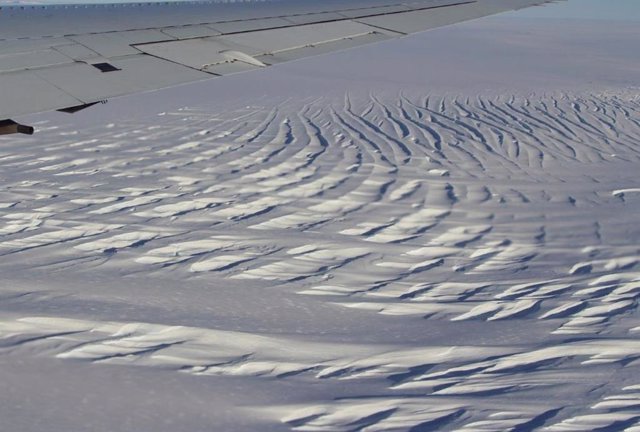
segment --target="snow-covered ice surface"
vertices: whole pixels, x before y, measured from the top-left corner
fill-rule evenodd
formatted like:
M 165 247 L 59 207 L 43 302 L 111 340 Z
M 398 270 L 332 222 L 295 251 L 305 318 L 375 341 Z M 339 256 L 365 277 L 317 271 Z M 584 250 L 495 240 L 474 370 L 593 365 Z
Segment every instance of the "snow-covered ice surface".
M 640 430 L 640 323 L 637 306 L 640 295 L 640 109 L 638 41 L 640 33 L 634 26 L 533 21 L 485 20 L 390 44 L 304 62 L 262 73 L 262 85 L 273 86 L 257 95 L 250 75 L 115 101 L 79 116 L 36 115 L 37 136 L 0 138 L 0 429 L 10 431 L 190 431 L 257 430 L 340 431 L 365 430 L 547 431 Z M 416 59 L 416 68 L 431 63 L 433 69 L 385 71 L 392 79 L 384 86 L 373 52 L 400 57 L 422 45 L 429 58 Z M 360 83 L 320 77 L 323 63 L 328 75 L 364 76 Z M 577 46 L 581 51 L 569 60 L 564 53 Z M 132 112 L 146 105 L 147 114 Z

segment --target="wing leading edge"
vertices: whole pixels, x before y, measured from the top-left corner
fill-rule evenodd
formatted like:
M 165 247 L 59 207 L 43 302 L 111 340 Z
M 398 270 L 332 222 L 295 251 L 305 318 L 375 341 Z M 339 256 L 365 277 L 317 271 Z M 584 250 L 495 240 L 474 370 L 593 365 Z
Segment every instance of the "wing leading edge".
M 237 0 L 233 2 L 204 2 L 28 6 L 0 6 L 0 119 L 53 110 L 75 112 L 108 98 L 158 89 L 271 66 L 280 63 L 377 42 L 502 12 L 546 3 L 551 0 L 416 0 L 397 4 L 390 0 L 326 0 L 322 2 L 307 0 Z M 4 120 L 0 125 L 0 133 L 28 133 L 33 130 Z

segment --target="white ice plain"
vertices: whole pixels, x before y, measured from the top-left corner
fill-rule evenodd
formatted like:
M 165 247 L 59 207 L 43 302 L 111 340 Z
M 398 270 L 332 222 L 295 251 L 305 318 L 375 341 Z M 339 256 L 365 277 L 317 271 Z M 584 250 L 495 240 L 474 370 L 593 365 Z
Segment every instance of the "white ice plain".
M 637 306 L 640 291 L 640 60 L 637 52 L 640 33 L 636 25 L 493 19 L 437 31 L 408 40 L 293 64 L 252 76 L 247 75 L 119 100 L 72 118 L 56 114 L 30 117 L 40 131 L 33 137 L 0 138 L 0 415 L 2 431 L 402 431 L 640 431 L 640 323 Z

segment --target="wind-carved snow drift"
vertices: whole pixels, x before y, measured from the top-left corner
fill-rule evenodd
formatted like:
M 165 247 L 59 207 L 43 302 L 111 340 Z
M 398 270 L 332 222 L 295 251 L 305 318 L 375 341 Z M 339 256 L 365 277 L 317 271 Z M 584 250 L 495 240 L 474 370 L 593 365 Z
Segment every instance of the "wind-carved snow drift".
M 299 431 L 403 430 L 530 431 L 640 430 L 638 298 L 640 294 L 640 193 L 640 98 L 632 91 L 617 94 L 474 97 L 406 96 L 307 100 L 219 113 L 190 109 L 167 113 L 147 125 L 127 124 L 69 133 L 43 124 L 37 138 L 1 142 L 0 159 L 4 187 L 0 195 L 0 271 L 16 281 L 24 273 L 92 280 L 102 288 L 83 297 L 82 290 L 42 291 L 18 283 L 1 291 L 0 353 L 5 359 L 40 357 L 95 363 L 94 368 L 125 365 L 213 380 L 225 377 L 257 383 L 271 379 L 274 390 L 323 384 L 321 391 L 260 406 L 246 395 L 249 411 Z M 237 325 L 221 325 L 218 319 L 171 320 L 175 313 L 130 321 L 102 312 L 94 316 L 81 306 L 102 298 L 117 303 L 128 296 L 113 285 L 120 282 L 139 287 L 135 301 L 163 309 L 157 295 L 172 286 L 210 287 L 208 297 L 225 296 L 217 287 L 233 287 L 235 299 L 250 296 L 245 314 L 254 318 Z M 306 339 L 304 329 L 275 330 L 282 317 L 268 317 L 284 301 L 305 308 L 318 334 Z M 323 327 L 331 323 L 369 327 L 366 336 L 333 335 Z M 78 308 L 56 312 L 69 295 Z

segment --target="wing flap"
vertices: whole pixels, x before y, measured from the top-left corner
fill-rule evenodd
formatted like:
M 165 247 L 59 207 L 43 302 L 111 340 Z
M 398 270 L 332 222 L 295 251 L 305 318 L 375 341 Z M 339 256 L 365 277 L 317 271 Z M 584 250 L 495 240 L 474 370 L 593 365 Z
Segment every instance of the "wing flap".
M 313 13 L 297 15 L 289 15 L 285 18 L 292 23 L 298 25 L 318 23 L 341 20 L 345 18 L 344 16 L 336 12 L 326 12 L 322 13 Z
M 111 34 L 95 34 L 70 37 L 69 39 L 95 52 L 101 56 L 107 58 L 139 54 L 139 51 L 132 47 L 128 39 L 120 33 L 115 33 Z
M 55 86 L 41 78 L 31 71 L 24 71 L 19 73 L 4 73 L 0 74 L 0 118 L 9 118 L 13 116 L 52 110 L 67 106 L 72 106 L 82 104 L 82 101 L 71 96 Z
M 224 36 L 218 37 L 226 44 L 233 45 L 237 49 L 253 56 L 262 55 L 317 44 L 368 34 L 374 30 L 369 26 L 351 21 L 346 20 L 319 24 L 313 24 L 282 29 L 278 29 Z
M 104 73 L 98 68 L 86 63 L 77 62 L 72 64 L 55 67 L 51 67 L 36 71 L 37 76 L 68 94 L 79 101 L 75 105 L 94 102 L 110 97 L 119 96 L 135 92 L 152 90 L 208 78 L 207 74 L 176 64 L 142 54 L 132 56 L 115 59 L 110 59 L 109 64 L 118 70 Z M 55 108 L 61 108 L 75 104 L 62 104 Z
M 293 23 L 283 18 L 278 17 L 274 18 L 255 19 L 240 21 L 234 21 L 215 23 L 207 25 L 222 34 L 240 33 L 275 28 L 290 27 Z
M 139 50 L 155 57 L 164 59 L 199 70 L 205 70 L 207 65 L 223 63 L 229 60 L 221 53 L 232 47 L 224 45 L 220 39 L 212 37 L 210 38 L 201 38 L 148 44 L 136 46 Z
M 49 38 L 47 39 L 23 39 L 0 41 L 0 55 L 4 55 L 22 53 L 45 50 L 70 43 L 64 38 Z
M 30 69 L 38 67 L 70 63 L 71 59 L 68 57 L 53 49 L 44 49 L 42 50 L 10 54 L 0 55 L 0 72 L 17 71 Z
M 477 7 L 477 3 L 462 4 L 454 8 L 448 7 L 415 11 L 389 15 L 377 16 L 362 18 L 357 21 L 359 22 L 379 28 L 401 33 L 408 34 L 444 26 L 458 22 L 480 17 L 485 14 L 485 9 Z
M 74 61 L 79 61 L 90 62 L 93 60 L 97 61 L 98 59 L 102 59 L 102 56 L 96 52 L 80 44 L 70 41 L 66 44 L 53 47 L 53 49 L 65 56 Z
M 275 64 L 304 58 L 352 48 L 359 46 L 391 39 L 391 37 L 386 34 L 374 31 L 369 33 L 336 40 L 318 43 L 311 45 L 273 52 L 269 54 L 267 54 L 254 57 L 260 61 L 267 64 Z
M 161 32 L 170 37 L 177 39 L 183 39 L 198 38 L 214 36 L 220 35 L 221 33 L 208 26 L 204 25 L 190 25 L 186 26 L 180 26 L 163 28 Z
M 351 21 L 339 21 L 321 24 L 314 24 L 278 29 L 273 29 L 203 38 L 138 45 L 135 48 L 150 55 L 206 72 L 224 75 L 263 67 L 267 64 L 277 63 L 381 40 L 388 37 L 365 25 Z
M 207 72 L 222 76 L 225 75 L 229 75 L 237 73 L 259 69 L 262 67 L 239 60 L 230 60 L 230 61 L 219 63 L 207 65 L 203 70 Z

